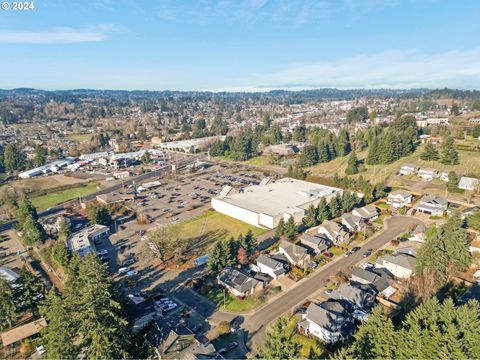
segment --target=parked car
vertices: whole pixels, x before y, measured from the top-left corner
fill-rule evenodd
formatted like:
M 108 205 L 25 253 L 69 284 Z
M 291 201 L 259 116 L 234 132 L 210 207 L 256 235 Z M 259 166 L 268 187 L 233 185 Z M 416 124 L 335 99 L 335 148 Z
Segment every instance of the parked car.
M 345 257 L 348 257 L 352 255 L 353 253 L 350 251 L 349 251 L 345 253 Z
M 372 253 L 372 251 L 368 250 L 367 251 L 363 253 L 363 257 L 369 257 Z
M 359 248 L 361 247 L 355 246 L 357 247 L 353 247 L 351 250 L 352 254 L 354 252 L 356 252 L 361 249 Z
M 126 267 L 120 267 L 118 270 L 118 274 L 122 274 L 126 273 L 130 271 L 130 269 L 127 265 Z
M 106 249 L 101 249 L 103 250 L 99 250 L 98 253 L 99 256 L 103 256 L 108 254 L 108 250 Z
M 331 258 L 335 255 L 333 253 L 326 251 L 322 253 L 322 255 L 328 258 Z
M 130 277 L 134 276 L 138 274 L 138 271 L 136 270 L 132 270 L 130 271 L 129 271 L 125 274 L 129 277 Z

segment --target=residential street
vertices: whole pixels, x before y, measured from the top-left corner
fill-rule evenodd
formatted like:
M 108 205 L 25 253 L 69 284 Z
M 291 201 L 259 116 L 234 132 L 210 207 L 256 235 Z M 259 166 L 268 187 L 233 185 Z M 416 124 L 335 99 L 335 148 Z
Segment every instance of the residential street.
M 245 316 L 243 326 L 249 335 L 248 344 L 251 349 L 254 343 L 256 348 L 265 341 L 265 330 L 271 322 L 306 300 L 327 282 L 328 278 L 333 274 L 343 269 L 347 269 L 364 260 L 363 254 L 368 248 L 377 249 L 388 243 L 391 240 L 408 229 L 411 225 L 418 224 L 422 224 L 421 220 L 412 217 L 400 216 L 395 216 L 385 221 L 385 228 L 371 238 L 371 240 L 364 244 L 359 251 L 348 257 L 343 257 L 334 262 L 327 265 L 297 284 L 286 292 L 265 305 L 253 313 Z

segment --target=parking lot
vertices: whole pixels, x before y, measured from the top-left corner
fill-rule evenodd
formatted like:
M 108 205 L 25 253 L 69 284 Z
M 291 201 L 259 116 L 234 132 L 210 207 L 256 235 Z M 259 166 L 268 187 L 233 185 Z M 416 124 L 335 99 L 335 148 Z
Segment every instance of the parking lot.
M 218 165 L 213 165 L 206 169 L 192 173 L 186 169 L 184 173 L 161 178 L 153 182 L 153 186 L 147 187 L 151 182 L 135 184 L 140 190 L 135 200 L 131 200 L 125 203 L 126 207 L 149 218 L 150 223 L 142 225 L 133 217 L 126 217 L 118 219 L 112 227 L 112 233 L 108 240 L 104 240 L 96 244 L 98 251 L 102 253 L 102 257 L 109 265 L 109 270 L 116 275 L 117 279 L 125 283 L 127 289 L 136 290 L 159 287 L 165 285 L 164 289 L 173 287 L 178 283 L 193 275 L 198 269 L 169 269 L 157 268 L 152 264 L 153 256 L 148 246 L 148 231 L 159 226 L 167 226 L 195 218 L 205 213 L 210 207 L 211 197 L 217 195 L 226 184 L 238 188 L 259 183 L 264 174 L 256 172 L 249 172 Z

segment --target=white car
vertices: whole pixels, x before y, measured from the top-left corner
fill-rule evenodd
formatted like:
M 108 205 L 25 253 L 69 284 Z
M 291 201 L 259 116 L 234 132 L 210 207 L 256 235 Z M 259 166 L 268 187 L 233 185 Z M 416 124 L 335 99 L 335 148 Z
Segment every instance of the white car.
M 99 251 L 98 250 L 98 255 L 101 256 L 106 255 L 108 254 L 108 250 L 107 249 L 103 249 Z
M 40 345 L 36 347 L 36 351 L 37 351 L 39 355 L 43 355 L 46 351 L 43 345 Z
M 130 271 L 129 271 L 125 274 L 129 277 L 130 277 L 134 276 L 138 274 L 138 271 L 136 270 L 132 270 Z
M 118 274 L 122 274 L 127 273 L 130 271 L 130 267 L 126 266 L 127 267 L 122 267 L 118 269 Z
M 177 304 L 166 304 L 163 308 L 164 311 L 169 311 L 175 309 L 177 306 Z

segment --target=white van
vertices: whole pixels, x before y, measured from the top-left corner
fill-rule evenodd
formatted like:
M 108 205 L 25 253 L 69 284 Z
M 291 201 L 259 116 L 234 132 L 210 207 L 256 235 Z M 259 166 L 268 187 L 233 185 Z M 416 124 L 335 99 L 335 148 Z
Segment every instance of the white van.
M 130 272 L 130 267 L 126 266 L 124 267 L 120 267 L 118 270 L 118 274 L 123 274 L 128 272 L 129 270 Z

